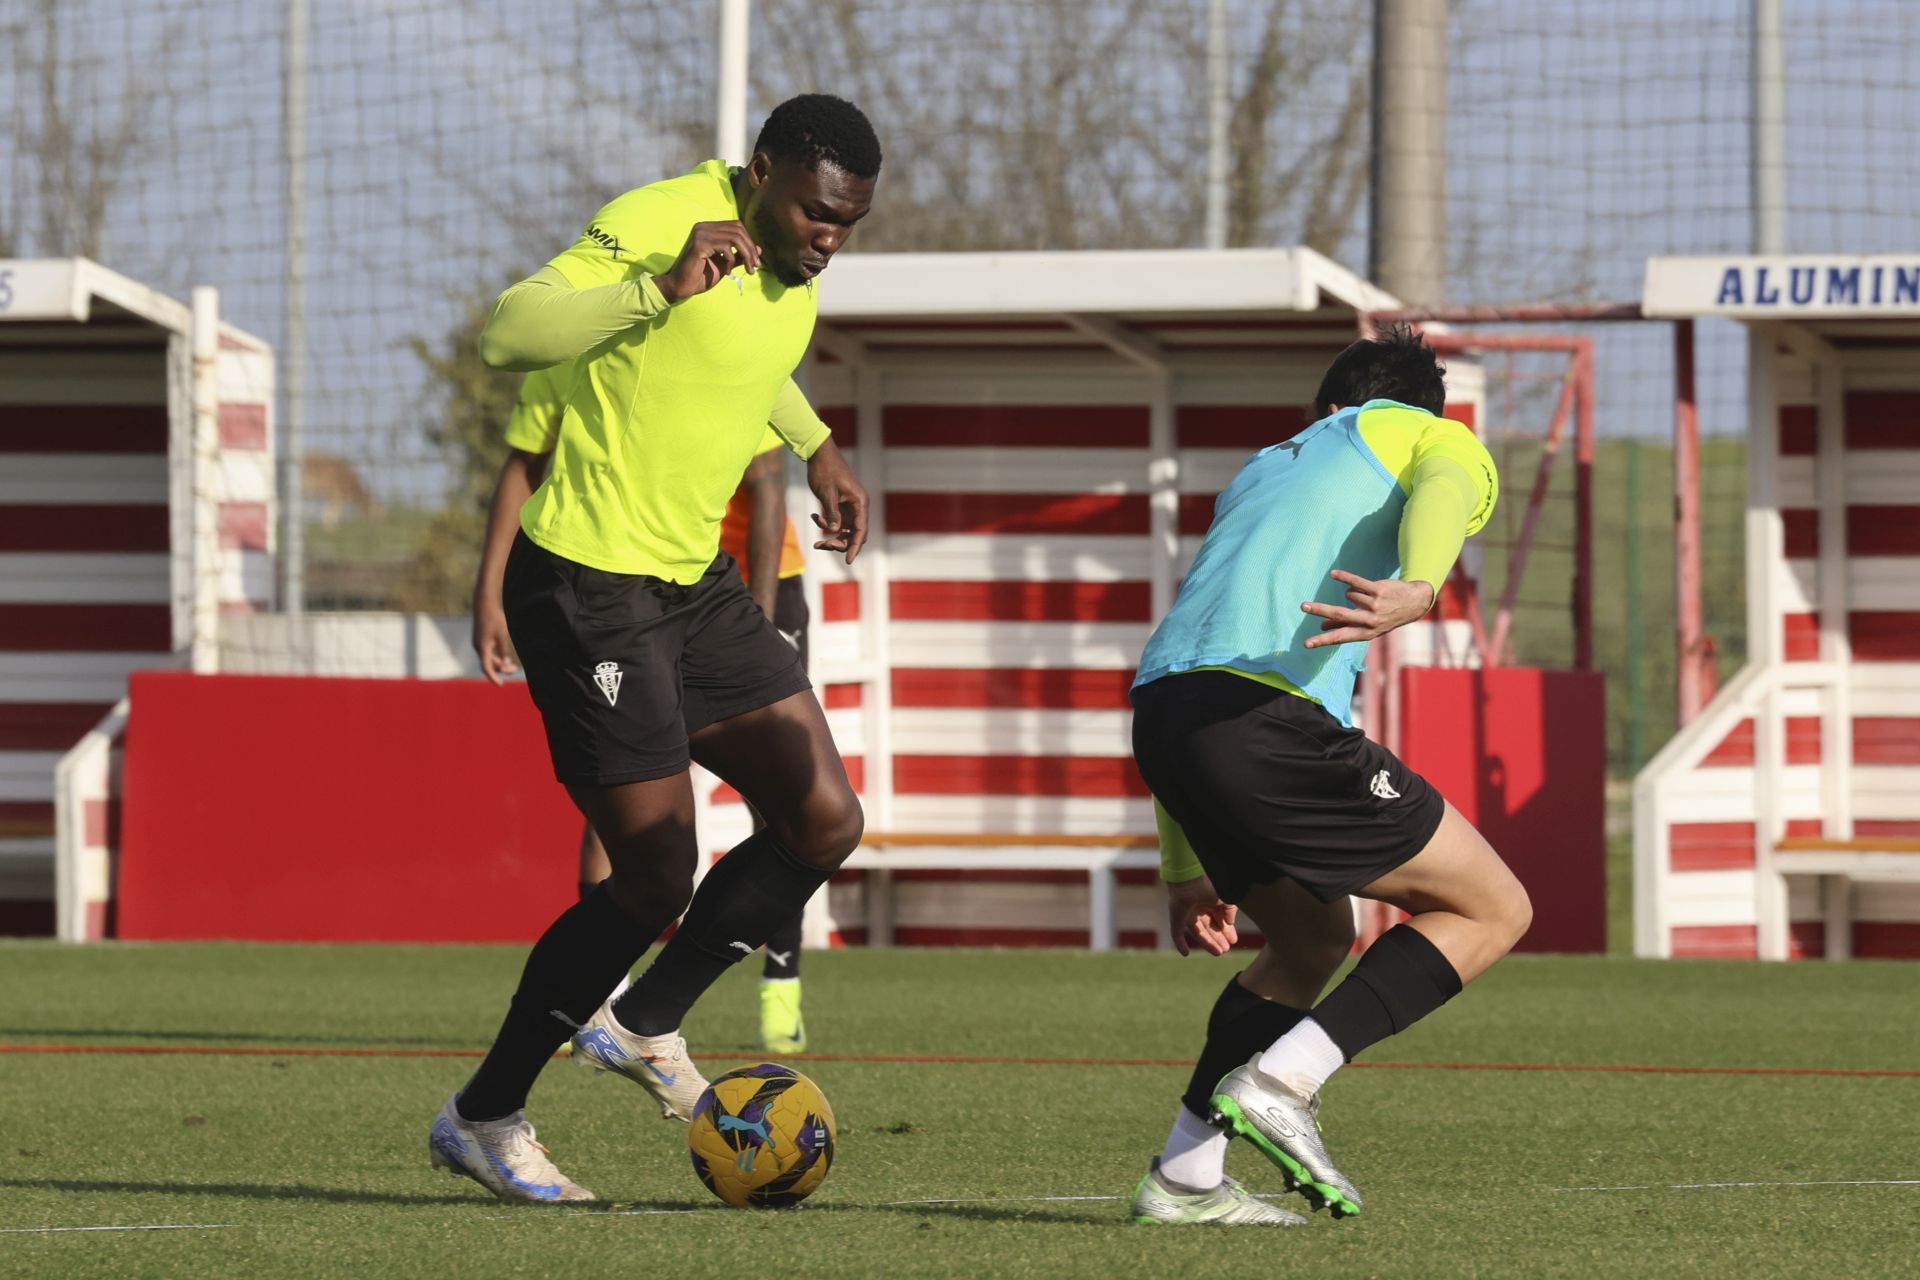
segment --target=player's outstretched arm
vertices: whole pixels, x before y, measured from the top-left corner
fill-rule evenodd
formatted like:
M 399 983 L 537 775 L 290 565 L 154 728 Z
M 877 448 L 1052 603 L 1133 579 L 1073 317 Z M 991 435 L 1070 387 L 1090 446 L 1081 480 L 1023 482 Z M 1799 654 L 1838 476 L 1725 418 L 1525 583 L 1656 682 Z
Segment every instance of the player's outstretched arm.
M 496 369 L 530 371 L 555 365 L 585 353 L 640 324 L 651 321 L 675 302 L 710 289 L 737 267 L 757 272 L 760 252 L 740 222 L 696 223 L 672 266 L 659 276 L 640 275 L 579 289 L 559 267 L 551 264 L 505 291 L 496 302 L 480 338 L 482 361 Z
M 505 291 L 497 300 L 479 339 L 482 360 L 492 368 L 516 371 L 538 370 L 568 361 L 659 315 L 669 304 L 652 278 L 645 277 L 586 288 L 575 288 L 559 268 L 549 265 Z
M 814 548 L 843 553 L 847 564 L 853 563 L 867 538 L 869 495 L 832 440 L 828 437 L 813 453 L 808 462 L 808 484 L 820 503 L 821 512 L 813 514 L 812 518 L 821 535 Z
M 472 642 L 485 676 L 496 685 L 519 669 L 513 653 L 502 601 L 505 565 L 519 522 L 519 511 L 543 478 L 549 457 L 513 448 L 504 463 L 490 505 L 481 561 L 474 586 Z

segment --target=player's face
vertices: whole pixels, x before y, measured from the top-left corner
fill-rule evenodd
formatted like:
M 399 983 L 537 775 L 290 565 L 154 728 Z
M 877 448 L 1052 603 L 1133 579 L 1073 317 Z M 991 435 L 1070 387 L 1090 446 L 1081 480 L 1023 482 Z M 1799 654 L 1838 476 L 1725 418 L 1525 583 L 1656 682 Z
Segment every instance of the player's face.
M 755 156 L 748 175 L 755 188 L 746 219 L 749 230 L 761 250 L 763 265 L 788 287 L 798 286 L 824 271 L 832 256 L 843 247 L 871 206 L 876 179 L 856 177 L 825 161 L 813 169 L 796 162 L 772 163 L 763 154 Z

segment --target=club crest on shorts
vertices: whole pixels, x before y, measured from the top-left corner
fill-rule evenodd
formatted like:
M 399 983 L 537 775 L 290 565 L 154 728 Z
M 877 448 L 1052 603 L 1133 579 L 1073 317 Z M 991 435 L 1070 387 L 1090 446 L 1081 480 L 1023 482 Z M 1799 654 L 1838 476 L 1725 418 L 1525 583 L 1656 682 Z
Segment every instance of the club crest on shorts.
M 1370 790 L 1373 795 L 1382 799 L 1397 799 L 1401 795 L 1391 784 L 1388 770 L 1382 769 L 1371 779 Z
M 594 673 L 594 680 L 606 698 L 610 706 L 616 705 L 622 678 L 622 673 L 617 663 L 609 661 L 597 664 Z

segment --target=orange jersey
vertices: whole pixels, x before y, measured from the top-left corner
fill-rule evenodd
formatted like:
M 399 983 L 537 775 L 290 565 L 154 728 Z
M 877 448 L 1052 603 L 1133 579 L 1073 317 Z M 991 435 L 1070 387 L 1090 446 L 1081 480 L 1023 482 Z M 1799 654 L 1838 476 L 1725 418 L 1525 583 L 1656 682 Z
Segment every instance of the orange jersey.
M 729 502 L 721 523 L 719 543 L 721 550 L 734 557 L 739 566 L 743 581 L 748 580 L 748 538 L 754 500 L 743 482 L 737 489 Z M 783 580 L 800 575 L 804 570 L 804 557 L 794 524 L 789 517 L 786 525 L 777 576 Z M 756 456 L 785 446 L 784 442 L 769 429 Z

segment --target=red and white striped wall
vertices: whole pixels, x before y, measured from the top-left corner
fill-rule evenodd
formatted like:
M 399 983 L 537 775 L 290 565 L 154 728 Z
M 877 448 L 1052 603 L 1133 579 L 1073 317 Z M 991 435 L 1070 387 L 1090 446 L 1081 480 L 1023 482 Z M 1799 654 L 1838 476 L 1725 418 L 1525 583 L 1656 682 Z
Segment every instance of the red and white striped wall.
M 1636 790 L 1636 948 L 1642 955 L 1781 958 L 1827 954 L 1826 919 L 1813 877 L 1787 877 L 1784 908 L 1788 924 L 1769 955 L 1767 912 L 1780 908 L 1781 878 L 1766 867 L 1777 837 L 1920 837 L 1920 359 L 1920 334 L 1869 323 L 1808 328 L 1761 323 L 1752 328 L 1748 561 L 1750 666 L 1643 773 Z M 1920 882 L 1855 880 L 1850 887 L 1851 955 L 1920 958 Z
M 269 608 L 272 596 L 271 350 L 214 317 L 216 357 L 196 379 L 193 310 L 86 261 L 6 263 L 14 305 L 0 311 L 0 933 L 49 933 L 55 929 L 56 766 L 125 696 L 128 674 L 137 668 L 176 665 L 193 644 L 195 611 Z M 112 825 L 104 796 L 101 806 L 75 819 L 103 842 Z M 219 551 L 196 557 L 195 522 L 209 529 Z M 210 419 L 196 448 L 196 397 Z M 86 882 L 104 896 L 104 873 Z
M 811 371 L 810 393 L 875 496 L 874 538 L 852 571 L 819 553 L 809 554 L 816 668 L 842 748 L 859 762 L 869 829 L 923 833 L 1151 833 L 1151 800 L 1131 761 L 1128 689 L 1139 652 L 1210 522 L 1213 500 L 1251 453 L 1299 431 L 1328 359 L 1355 336 L 1355 313 L 1330 305 L 1310 313 L 1208 318 L 1148 316 L 831 320 Z M 895 872 L 894 941 L 909 945 L 1087 945 L 1087 876 L 1074 870 Z M 1164 906 L 1152 872 L 1122 872 L 1117 900 L 1119 944 L 1150 947 L 1164 930 Z M 855 876 L 834 887 L 830 913 L 842 938 L 860 940 L 866 916 Z M 1463 361 L 1459 382 L 1474 414 L 1480 392 L 1479 369 Z

